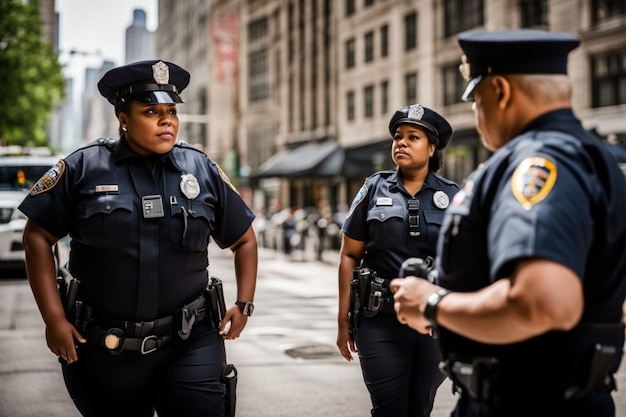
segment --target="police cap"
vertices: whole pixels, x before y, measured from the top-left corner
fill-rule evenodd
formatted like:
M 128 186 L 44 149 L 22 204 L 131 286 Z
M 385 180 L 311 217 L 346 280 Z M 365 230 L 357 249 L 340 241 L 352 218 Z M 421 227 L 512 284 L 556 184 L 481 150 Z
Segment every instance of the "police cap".
M 190 75 L 186 70 L 177 65 L 170 62 L 159 60 L 137 62 L 111 69 L 102 78 L 97 85 L 101 94 L 112 104 L 123 102 L 135 102 L 148 104 L 153 103 L 184 103 L 179 95 L 189 83 Z
M 400 124 L 412 124 L 426 129 L 438 137 L 439 141 L 438 149 L 444 149 L 448 144 L 453 133 L 453 129 L 445 118 L 433 110 L 418 104 L 407 106 L 396 111 L 389 122 L 389 131 L 392 137 L 394 136 L 397 128 Z
M 462 97 L 463 101 L 471 101 L 471 94 L 474 89 L 486 75 L 493 74 L 566 74 L 568 53 L 579 45 L 580 41 L 576 35 L 565 33 L 528 29 L 517 29 L 500 31 L 471 31 L 460 33 L 458 37 L 458 42 L 464 53 L 460 70 L 463 76 L 469 83 Z

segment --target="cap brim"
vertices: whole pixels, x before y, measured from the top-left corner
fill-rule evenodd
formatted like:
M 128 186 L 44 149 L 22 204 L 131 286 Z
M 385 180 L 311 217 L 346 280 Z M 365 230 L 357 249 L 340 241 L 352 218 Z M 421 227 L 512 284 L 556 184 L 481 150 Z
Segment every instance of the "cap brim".
M 462 96 L 462 101 L 466 102 L 470 101 L 474 101 L 472 97 L 472 95 L 473 91 L 478 84 L 482 81 L 484 77 L 483 75 L 480 75 L 470 80 Z
M 184 103 L 180 96 L 174 92 L 166 91 L 148 91 L 129 95 L 124 98 L 124 101 L 131 102 L 147 104 L 166 103 Z

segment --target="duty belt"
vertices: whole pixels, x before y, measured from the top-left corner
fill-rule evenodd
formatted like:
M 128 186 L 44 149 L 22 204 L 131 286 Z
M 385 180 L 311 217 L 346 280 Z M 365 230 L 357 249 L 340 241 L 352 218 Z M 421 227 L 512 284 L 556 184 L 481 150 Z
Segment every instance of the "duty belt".
M 206 319 L 210 314 L 204 294 L 191 303 L 180 308 L 172 315 L 152 321 L 135 322 L 112 320 L 98 320 L 98 325 L 92 326 L 89 332 L 89 342 L 105 347 L 109 352 L 116 355 L 125 350 L 138 351 L 142 354 L 152 353 L 176 336 L 185 341 L 189 336 L 193 325 Z

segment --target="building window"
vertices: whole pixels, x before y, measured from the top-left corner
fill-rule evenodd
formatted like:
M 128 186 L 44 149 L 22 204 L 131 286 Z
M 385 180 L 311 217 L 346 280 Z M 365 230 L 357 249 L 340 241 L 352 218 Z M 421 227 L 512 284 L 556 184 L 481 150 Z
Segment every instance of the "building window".
M 269 71 L 268 52 L 265 48 L 249 54 L 249 98 L 250 102 L 255 102 L 269 98 Z
M 346 63 L 346 68 L 351 68 L 355 66 L 355 60 L 356 46 L 355 39 L 351 39 L 347 40 L 345 45 Z
M 268 35 L 268 21 L 267 17 L 264 17 L 253 21 L 248 24 L 248 40 L 251 44 L 258 40 L 262 39 Z
M 445 37 L 449 37 L 461 32 L 480 26 L 484 23 L 483 4 L 483 0 L 444 0 L 444 29 Z
M 413 104 L 417 102 L 417 73 L 410 73 L 405 76 L 405 99 L 407 104 L 409 105 Z
M 364 92 L 364 115 L 367 119 L 373 117 L 374 113 L 374 88 L 373 84 L 368 86 L 364 87 L 363 94 Z
M 591 9 L 593 23 L 597 24 L 608 19 L 615 17 L 626 15 L 626 2 L 623 0 L 592 0 L 592 11 Z
M 417 13 L 413 12 L 405 16 L 405 50 L 409 50 L 413 49 L 417 47 Z
M 388 55 L 388 41 L 389 43 L 388 34 L 388 25 L 385 25 L 380 28 L 380 45 L 381 57 L 387 57 Z
M 382 81 L 380 86 L 381 112 L 382 114 L 386 114 L 388 112 L 389 108 L 389 84 L 387 80 L 383 81 Z
M 346 11 L 346 16 L 350 16 L 354 14 L 356 10 L 355 1 L 356 0 L 346 0 L 345 7 L 346 5 L 345 13 Z
M 626 50 L 619 51 L 595 56 L 591 58 L 592 74 L 592 108 L 602 107 L 626 104 Z
M 521 28 L 530 28 L 540 26 L 548 26 L 548 0 L 520 0 L 521 16 Z
M 374 33 L 375 32 L 371 31 L 365 34 L 364 41 L 364 52 L 365 62 L 371 62 L 374 58 Z
M 443 90 L 444 95 L 443 100 L 444 105 L 450 105 L 462 102 L 461 98 L 465 88 L 466 83 L 460 73 L 458 64 L 453 64 L 453 65 L 442 68 Z
M 346 95 L 346 108 L 347 120 L 351 121 L 355 119 L 355 95 L 353 91 L 348 91 Z

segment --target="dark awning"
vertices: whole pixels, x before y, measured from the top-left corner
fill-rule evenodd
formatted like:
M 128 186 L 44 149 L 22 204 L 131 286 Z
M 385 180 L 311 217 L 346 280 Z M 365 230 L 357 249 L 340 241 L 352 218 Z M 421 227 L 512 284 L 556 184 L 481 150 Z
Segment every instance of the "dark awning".
M 344 148 L 345 157 L 341 174 L 347 178 L 364 178 L 378 171 L 386 169 L 394 169 L 395 165 L 391 157 L 391 146 L 392 142 L 389 138 L 382 141 Z
M 317 142 L 315 143 L 308 143 L 293 149 L 280 152 L 269 159 L 260 166 L 257 174 L 253 176 L 258 178 L 281 177 L 289 178 L 304 177 L 330 176 L 335 175 L 337 168 L 342 166 L 343 158 L 343 153 L 336 142 Z
M 364 178 L 379 170 L 395 168 L 390 154 L 391 140 L 384 140 L 377 142 L 342 148 L 335 142 L 313 143 L 308 143 L 291 150 L 280 152 L 269 159 L 260 166 L 257 174 L 252 176 L 258 178 L 278 177 L 285 178 L 310 178 L 339 176 L 347 178 Z

